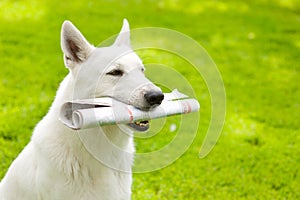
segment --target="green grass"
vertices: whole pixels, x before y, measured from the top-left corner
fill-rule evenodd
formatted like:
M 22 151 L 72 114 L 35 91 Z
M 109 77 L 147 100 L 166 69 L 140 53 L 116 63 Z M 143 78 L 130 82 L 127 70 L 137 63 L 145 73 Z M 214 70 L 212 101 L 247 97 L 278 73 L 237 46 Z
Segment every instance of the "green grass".
M 296 199 L 300 199 L 300 86 L 299 82 L 300 76 L 300 5 L 298 0 L 210 1 L 190 1 L 186 2 L 173 0 L 159 1 L 68 1 L 33 0 L 15 1 L 4 0 L 0 2 L 0 150 L 0 177 L 3 177 L 11 162 L 29 141 L 34 126 L 46 113 L 54 97 L 59 83 L 68 72 L 63 63 L 59 40 L 61 23 L 66 19 L 72 20 L 92 43 L 97 44 L 114 34 L 120 29 L 122 19 L 126 17 L 134 28 L 155 26 L 173 29 L 188 35 L 202 44 L 217 64 L 224 80 L 227 96 L 227 115 L 222 135 L 212 152 L 205 159 L 199 159 L 198 153 L 209 123 L 210 115 L 210 96 L 204 82 L 189 68 L 179 68 L 183 61 L 173 59 L 164 53 L 152 52 L 142 56 L 146 62 L 160 62 L 173 66 L 185 76 L 194 87 L 201 105 L 201 118 L 198 134 L 190 148 L 175 162 L 169 166 L 158 171 L 134 175 L 133 192 L 133 199 Z M 147 139 L 137 139 L 137 152 L 146 152 L 160 148 L 170 141 L 174 135 L 162 132 L 154 137 Z

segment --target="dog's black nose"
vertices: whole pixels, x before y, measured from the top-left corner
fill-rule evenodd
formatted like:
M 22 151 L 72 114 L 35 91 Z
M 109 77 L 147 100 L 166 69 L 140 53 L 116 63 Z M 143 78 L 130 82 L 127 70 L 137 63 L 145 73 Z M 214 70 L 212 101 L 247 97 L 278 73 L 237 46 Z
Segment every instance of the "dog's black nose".
M 144 95 L 144 96 L 146 100 L 150 105 L 150 106 L 157 105 L 161 104 L 161 103 L 164 98 L 164 94 L 161 92 L 154 91 L 150 91 L 148 92 Z

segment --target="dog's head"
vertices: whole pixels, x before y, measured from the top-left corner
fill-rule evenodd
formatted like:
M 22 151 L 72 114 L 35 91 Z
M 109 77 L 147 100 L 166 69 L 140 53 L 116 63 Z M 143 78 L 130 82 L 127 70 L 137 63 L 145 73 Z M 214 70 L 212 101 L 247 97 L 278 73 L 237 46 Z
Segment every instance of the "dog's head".
M 148 110 L 160 104 L 163 100 L 164 96 L 161 90 L 145 77 L 144 72 L 145 69 L 141 60 L 138 56 L 132 49 L 130 45 L 130 35 L 129 24 L 125 18 L 122 28 L 115 41 L 112 46 L 106 47 L 98 48 L 91 45 L 71 22 L 65 21 L 62 26 L 61 37 L 61 45 L 64 55 L 64 60 L 66 67 L 70 69 L 74 86 L 73 99 L 81 99 L 103 97 L 111 97 L 122 102 L 136 107 L 143 110 Z M 144 131 L 148 129 L 149 123 L 148 121 L 134 123 L 129 125 L 138 131 Z

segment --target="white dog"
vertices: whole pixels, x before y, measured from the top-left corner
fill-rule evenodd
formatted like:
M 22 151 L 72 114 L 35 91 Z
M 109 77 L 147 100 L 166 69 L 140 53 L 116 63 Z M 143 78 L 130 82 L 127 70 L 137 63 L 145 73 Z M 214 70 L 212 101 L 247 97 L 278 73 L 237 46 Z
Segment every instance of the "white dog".
M 132 178 L 131 171 L 134 149 L 132 133 L 136 131 L 146 131 L 150 125 L 148 121 L 138 122 L 125 125 L 114 125 L 88 129 L 81 132 L 74 131 L 66 127 L 58 120 L 60 107 L 65 102 L 74 99 L 83 99 L 108 96 L 141 109 L 146 110 L 161 103 L 164 96 L 160 89 L 143 76 L 144 67 L 140 59 L 133 51 L 130 46 L 130 37 L 128 21 L 124 19 L 122 30 L 112 46 L 99 48 L 90 45 L 87 41 L 71 22 L 67 21 L 63 23 L 61 34 L 61 45 L 64 55 L 64 62 L 70 72 L 60 85 L 55 99 L 48 113 L 37 125 L 30 142 L 12 164 L 0 185 L 0 200 L 91 200 L 95 199 L 112 200 L 130 199 Z

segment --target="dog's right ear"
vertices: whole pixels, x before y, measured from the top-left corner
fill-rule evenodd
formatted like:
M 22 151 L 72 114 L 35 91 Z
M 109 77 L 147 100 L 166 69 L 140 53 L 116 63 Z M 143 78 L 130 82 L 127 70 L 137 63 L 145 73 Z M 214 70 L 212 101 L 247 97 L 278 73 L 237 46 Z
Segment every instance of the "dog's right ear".
M 125 20 L 124 18 L 123 23 L 121 30 L 116 39 L 113 45 L 114 46 L 129 46 L 130 48 L 130 29 L 129 24 L 126 18 Z
M 69 21 L 64 21 L 61 31 L 61 47 L 64 54 L 64 60 L 66 67 L 70 68 L 71 69 L 78 64 L 86 60 L 94 48 L 93 46 L 89 44 L 89 43 L 75 26 Z

